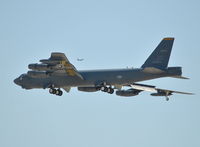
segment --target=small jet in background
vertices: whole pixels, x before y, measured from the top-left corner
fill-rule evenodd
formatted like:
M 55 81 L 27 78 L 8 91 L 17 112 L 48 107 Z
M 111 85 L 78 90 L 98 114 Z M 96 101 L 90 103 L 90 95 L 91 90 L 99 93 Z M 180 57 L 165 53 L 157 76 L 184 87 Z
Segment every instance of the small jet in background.
M 83 61 L 85 59 L 81 58 L 77 58 L 77 61 Z
M 116 95 L 128 97 L 129 96 L 135 96 L 144 91 L 150 91 L 152 96 L 165 96 L 168 101 L 170 96 L 174 93 L 191 95 L 193 93 L 182 92 L 157 88 L 155 86 L 140 84 L 136 82 L 165 77 L 171 77 L 183 79 L 188 79 L 182 76 L 182 67 L 168 67 L 168 64 L 174 40 L 174 38 L 164 38 L 140 68 L 109 69 L 95 70 L 78 70 L 71 64 L 67 58 L 64 53 L 56 52 L 51 53 L 51 58 L 47 59 L 40 60 L 41 64 L 29 64 L 28 67 L 31 70 L 26 73 L 22 75 L 14 80 L 14 84 L 15 83 L 25 89 L 41 88 L 45 89 L 49 88 L 49 93 L 61 96 L 63 93 L 61 89 L 63 89 L 68 93 L 72 87 L 77 87 L 79 91 L 90 92 L 102 91 L 111 94 L 113 94 L 116 88 Z M 122 89 L 122 87 L 131 87 L 127 90 Z M 84 59 L 76 59 L 81 61 Z

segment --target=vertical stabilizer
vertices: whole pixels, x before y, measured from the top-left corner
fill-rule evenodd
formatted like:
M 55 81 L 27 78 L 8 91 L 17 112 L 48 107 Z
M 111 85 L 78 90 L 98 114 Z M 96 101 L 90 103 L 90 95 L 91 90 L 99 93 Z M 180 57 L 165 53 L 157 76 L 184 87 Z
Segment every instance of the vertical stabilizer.
M 151 67 L 152 67 L 160 69 L 166 69 L 168 65 L 169 60 L 172 48 L 174 40 L 174 38 L 164 38 L 152 53 L 145 62 L 142 66 L 142 68 Z

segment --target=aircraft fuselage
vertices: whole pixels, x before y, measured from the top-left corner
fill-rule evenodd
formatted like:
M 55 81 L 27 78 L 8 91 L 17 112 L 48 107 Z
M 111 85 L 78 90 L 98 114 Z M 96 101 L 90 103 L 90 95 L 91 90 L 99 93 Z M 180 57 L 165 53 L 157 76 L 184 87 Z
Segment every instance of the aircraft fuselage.
M 87 87 L 92 86 L 92 87 L 102 83 L 102 82 L 106 82 L 107 85 L 127 85 L 131 84 L 135 82 L 153 79 L 163 77 L 168 77 L 177 75 L 177 73 L 171 73 L 167 72 L 159 73 L 149 73 L 144 71 L 144 69 L 139 68 L 135 69 L 122 69 L 102 70 L 87 70 L 77 71 L 82 75 L 83 79 L 78 78 L 80 77 L 74 76 L 69 76 L 65 73 L 57 73 L 50 76 L 42 77 L 31 77 L 26 74 L 24 74 L 15 80 L 15 84 L 16 83 L 26 89 L 39 88 L 48 88 L 48 86 L 53 84 L 54 86 L 59 88 L 64 87 Z

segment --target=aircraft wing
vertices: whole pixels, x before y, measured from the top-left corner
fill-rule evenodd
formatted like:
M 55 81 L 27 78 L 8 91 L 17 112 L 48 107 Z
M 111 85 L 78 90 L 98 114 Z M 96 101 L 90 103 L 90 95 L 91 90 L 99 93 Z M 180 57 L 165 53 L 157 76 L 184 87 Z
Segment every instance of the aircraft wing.
M 51 52 L 51 57 L 48 59 L 44 59 L 39 61 L 41 62 L 48 65 L 50 68 L 52 72 L 66 72 L 67 75 L 72 76 L 77 76 L 82 79 L 83 79 L 82 75 L 80 74 L 74 66 L 75 65 L 71 64 L 67 58 L 64 53 L 54 52 L 52 54 Z
M 169 96 L 173 94 L 174 93 L 182 94 L 193 95 L 193 93 L 183 92 L 171 90 L 156 88 L 155 86 L 140 84 L 133 83 L 135 84 L 130 85 L 133 89 L 142 90 L 140 91 L 145 91 L 154 92 L 150 94 L 153 96 Z

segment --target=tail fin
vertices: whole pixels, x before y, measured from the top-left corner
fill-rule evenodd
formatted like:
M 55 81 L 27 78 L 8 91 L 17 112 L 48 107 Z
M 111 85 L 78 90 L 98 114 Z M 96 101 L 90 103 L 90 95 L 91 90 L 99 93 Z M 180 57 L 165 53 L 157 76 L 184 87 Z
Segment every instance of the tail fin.
M 164 69 L 167 68 L 171 52 L 174 40 L 174 38 L 164 38 L 152 53 L 141 67 L 144 68 L 148 67 L 152 67 L 160 69 Z

